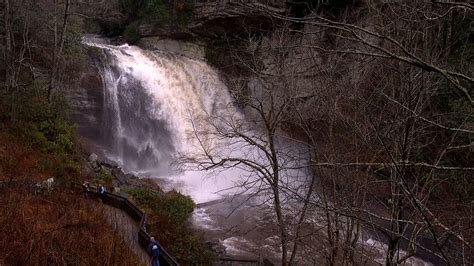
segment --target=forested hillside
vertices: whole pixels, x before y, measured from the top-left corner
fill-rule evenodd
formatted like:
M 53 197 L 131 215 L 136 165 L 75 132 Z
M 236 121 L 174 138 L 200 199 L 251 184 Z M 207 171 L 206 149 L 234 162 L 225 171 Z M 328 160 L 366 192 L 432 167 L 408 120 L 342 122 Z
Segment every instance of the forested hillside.
M 83 26 L 70 14 L 70 2 L 46 1 L 6 1 L 0 3 L 2 22 L 0 27 L 2 56 L 1 60 L 0 129 L 0 264 L 5 265 L 137 265 L 140 261 L 121 237 L 118 231 L 111 227 L 99 205 L 86 199 L 74 185 L 84 181 L 84 160 L 75 138 L 75 127 L 69 120 L 69 108 L 63 94 L 77 79 L 78 74 L 86 60 L 80 44 Z M 55 178 L 56 186 L 52 193 L 40 191 L 35 184 L 51 177 Z

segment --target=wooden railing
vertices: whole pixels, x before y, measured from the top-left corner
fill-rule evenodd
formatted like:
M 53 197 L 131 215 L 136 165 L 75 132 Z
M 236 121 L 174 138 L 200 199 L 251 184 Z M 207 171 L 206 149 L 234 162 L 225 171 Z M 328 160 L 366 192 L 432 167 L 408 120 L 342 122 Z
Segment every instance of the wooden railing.
M 128 214 L 131 218 L 139 224 L 138 239 L 139 244 L 146 250 L 150 242 L 151 237 L 146 230 L 147 219 L 146 214 L 126 198 L 112 193 L 106 192 L 102 194 L 98 193 L 95 187 L 90 187 L 89 195 L 99 198 L 106 204 L 122 210 Z M 274 265 L 267 258 L 260 259 L 221 257 L 216 260 L 219 264 L 226 265 L 247 265 L 270 266 Z M 160 245 L 161 250 L 160 259 L 160 266 L 167 265 L 174 266 L 180 264 Z
M 128 214 L 133 220 L 137 222 L 139 226 L 138 237 L 138 241 L 141 246 L 146 250 L 150 242 L 151 237 L 146 230 L 146 214 L 137 207 L 126 198 L 112 193 L 106 192 L 100 194 L 91 187 L 91 189 L 88 193 L 92 196 L 99 198 L 106 204 L 122 210 Z M 167 265 L 174 266 L 179 264 L 161 245 L 160 247 L 161 251 L 159 261 L 160 259 L 160 265 Z

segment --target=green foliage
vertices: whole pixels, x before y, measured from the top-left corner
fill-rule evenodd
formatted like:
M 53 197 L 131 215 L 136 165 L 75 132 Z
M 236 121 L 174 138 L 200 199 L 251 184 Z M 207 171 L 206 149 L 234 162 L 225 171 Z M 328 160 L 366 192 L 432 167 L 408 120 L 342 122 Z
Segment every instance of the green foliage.
M 69 122 L 69 106 L 66 100 L 60 97 L 53 98 L 50 104 L 41 91 L 42 84 L 33 84 L 33 86 L 27 88 L 19 94 L 0 99 L 0 104 L 11 106 L 11 109 L 6 109 L 5 119 L 11 123 L 9 129 L 12 135 L 20 137 L 29 146 L 49 155 L 48 158 L 40 161 L 38 166 L 41 171 L 47 171 L 58 177 L 79 173 L 81 168 L 79 162 L 75 160 L 75 150 L 74 139 L 76 126 Z
M 197 235 L 186 227 L 186 222 L 190 217 L 195 206 L 193 201 L 189 196 L 185 196 L 175 191 L 165 193 L 153 191 L 149 189 L 137 188 L 126 190 L 138 203 L 140 207 L 146 210 L 150 223 L 149 228 L 153 234 L 162 236 L 167 242 L 169 250 L 178 261 L 184 264 L 199 264 L 208 265 L 212 257 L 212 252 L 207 249 L 203 244 L 203 240 Z M 156 219 L 159 223 L 153 223 Z
M 63 178 L 67 176 L 76 175 L 81 172 L 82 166 L 80 162 L 73 159 L 70 155 L 66 154 L 57 153 L 52 156 L 48 158 L 43 159 L 38 162 L 38 168 L 40 171 L 47 172 L 56 177 Z
M 101 30 L 101 34 L 110 37 L 119 35 L 124 31 L 125 25 L 122 23 L 115 21 L 110 21 L 99 19 L 97 19 L 96 23 L 98 24 Z
M 140 38 L 139 32 L 138 29 L 138 25 L 137 21 L 126 26 L 125 31 L 124 29 L 123 35 L 127 42 L 131 44 L 133 44 L 139 40 Z
M 0 129 L 8 135 L 14 136 L 13 139 L 22 143 L 21 147 L 34 151 L 40 158 L 33 158 L 31 164 L 37 167 L 41 171 L 46 171 L 58 177 L 68 176 L 79 172 L 81 168 L 77 158 L 74 144 L 75 126 L 69 122 L 69 106 L 65 99 L 58 95 L 57 90 L 74 85 L 78 80 L 80 72 L 85 64 L 86 58 L 81 42 L 83 31 L 83 17 L 68 15 L 67 26 L 64 32 L 64 43 L 59 43 L 63 28 L 62 14 L 65 6 L 64 1 L 54 5 L 40 4 L 35 1 L 27 1 L 10 1 L 12 12 L 12 42 L 16 44 L 11 55 L 16 63 L 12 67 L 19 71 L 15 86 L 3 95 L 0 95 L 0 125 Z M 46 89 L 50 82 L 50 75 L 53 69 L 53 62 L 59 63 L 58 71 L 55 76 L 52 99 L 48 100 L 46 96 Z M 62 47 L 61 54 L 54 58 L 54 50 Z M 54 15 L 58 16 L 56 20 L 52 19 Z M 35 159 L 39 159 L 37 165 Z
M 102 169 L 94 176 L 93 183 L 94 185 L 102 184 L 106 186 L 107 187 L 111 187 L 112 185 L 112 178 L 111 174 L 107 171 L 103 169 Z
M 170 9 L 169 5 L 167 5 L 166 1 L 158 0 L 145 0 L 144 3 L 145 16 L 150 16 L 159 20 L 163 22 L 169 20 L 170 18 Z
M 113 24 L 104 21 L 100 22 L 102 30 L 109 36 L 121 33 L 129 43 L 135 43 L 140 39 L 138 27 L 139 22 L 150 21 L 153 23 L 159 22 L 161 24 L 173 24 L 173 27 L 180 26 L 184 26 L 188 24 L 192 15 L 194 8 L 193 1 L 187 0 L 176 3 L 172 1 L 158 0 L 122 0 L 121 3 L 122 10 L 129 18 L 126 26 L 120 29 L 120 25 Z
M 170 7 L 167 1 L 159 0 L 122 0 L 122 8 L 125 13 L 133 20 L 142 19 L 140 18 L 156 19 L 163 22 L 169 20 L 170 16 Z
M 79 76 L 77 73 L 80 72 L 86 63 L 86 56 L 85 49 L 81 42 L 82 42 L 82 37 L 84 33 L 82 29 L 83 26 L 78 22 L 71 19 L 68 29 L 65 35 L 64 54 L 64 63 L 66 71 L 64 71 L 64 79 L 69 82 L 72 81 L 77 81 Z
M 88 47 L 87 51 L 90 53 L 91 57 L 99 60 L 102 65 L 105 65 L 107 60 L 106 56 L 102 49 L 97 47 Z
M 138 201 L 138 203 L 139 203 L 146 206 L 153 206 L 155 203 L 159 198 L 158 194 L 152 190 L 146 189 L 136 188 L 132 188 L 134 189 L 130 189 L 126 192 L 133 196 L 134 199 Z
M 134 197 L 140 204 L 144 205 L 160 215 L 168 217 L 174 224 L 181 225 L 185 224 L 188 219 L 191 215 L 195 206 L 194 202 L 192 200 L 189 196 L 185 196 L 175 191 L 174 190 L 166 193 L 158 193 L 151 190 L 145 189 L 131 189 L 127 192 Z
M 136 19 L 139 17 L 139 13 L 143 12 L 144 11 L 139 11 L 144 9 L 144 0 L 122 0 L 121 3 L 122 12 L 132 19 Z
M 170 22 L 172 19 L 176 19 L 176 22 L 181 25 L 184 25 L 188 23 L 194 9 L 193 1 L 190 0 L 180 1 L 176 3 L 172 1 L 160 0 L 122 0 L 122 9 L 125 14 L 127 14 L 131 21 L 136 21 L 142 19 L 157 21 L 164 23 Z M 172 18 L 172 14 L 176 14 L 176 18 Z
M 184 224 L 188 219 L 191 215 L 194 209 L 195 205 L 191 198 L 189 196 L 185 196 L 173 190 L 167 193 L 161 198 L 161 202 L 160 207 L 161 212 L 165 213 L 172 219 L 173 219 L 176 224 Z
M 205 49 L 205 58 L 206 60 L 209 64 L 214 66 L 218 66 L 219 60 L 218 62 L 219 57 L 219 53 L 214 49 L 208 46 L 206 46 Z
M 182 10 L 177 10 L 177 19 L 178 25 L 184 26 L 188 25 L 192 17 L 194 9 L 194 3 L 195 2 L 187 0 L 189 1 L 183 1 L 181 2 L 182 6 Z
M 56 152 L 67 153 L 73 150 L 74 131 L 76 127 L 68 122 L 67 118 L 69 114 L 69 109 L 64 99 L 60 98 L 53 100 L 53 104 L 48 104 L 47 100 L 43 97 L 26 93 L 15 97 L 15 102 L 13 105 L 17 108 L 14 117 L 22 134 L 28 142 L 45 152 Z
M 214 255 L 211 250 L 202 247 L 202 242 L 203 242 L 202 238 L 194 233 L 191 233 L 186 230 L 183 230 L 176 232 L 176 242 L 181 244 L 172 246 L 172 250 L 173 254 L 177 254 L 176 259 L 186 265 L 209 265 Z

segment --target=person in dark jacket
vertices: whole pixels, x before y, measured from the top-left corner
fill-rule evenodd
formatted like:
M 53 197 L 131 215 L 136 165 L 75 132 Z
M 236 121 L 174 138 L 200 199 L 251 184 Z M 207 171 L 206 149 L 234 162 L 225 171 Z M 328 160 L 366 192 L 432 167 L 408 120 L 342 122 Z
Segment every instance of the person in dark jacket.
M 99 197 L 99 201 L 102 202 L 106 199 L 104 198 L 105 194 L 105 187 L 101 184 L 99 184 L 97 188 L 97 192 Z
M 106 193 L 105 192 L 105 189 L 103 185 L 101 184 L 99 184 L 98 188 L 97 188 L 99 193 L 102 194 Z
M 150 240 L 147 250 L 148 252 L 152 258 L 152 266 L 158 266 L 160 265 L 159 261 L 160 251 L 160 246 L 158 242 L 156 241 L 154 237 L 151 237 Z

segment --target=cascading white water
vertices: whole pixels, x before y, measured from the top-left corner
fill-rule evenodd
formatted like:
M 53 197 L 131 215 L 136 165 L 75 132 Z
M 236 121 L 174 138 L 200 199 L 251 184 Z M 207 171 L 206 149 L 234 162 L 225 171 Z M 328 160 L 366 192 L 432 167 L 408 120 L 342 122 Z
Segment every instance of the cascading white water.
M 196 203 L 201 203 L 239 192 L 253 193 L 253 187 L 263 195 L 263 178 L 259 179 L 258 172 L 235 165 L 225 170 L 220 169 L 216 172 L 202 172 L 190 169 L 181 170 L 174 164 L 176 156 L 183 154 L 193 158 L 202 157 L 203 147 L 211 147 L 215 161 L 224 158 L 242 158 L 270 167 L 265 152 L 239 138 L 227 133 L 236 128 L 247 133 L 263 145 L 267 145 L 265 132 L 261 133 L 255 131 L 254 125 L 249 124 L 233 105 L 232 100 L 226 87 L 220 80 L 217 72 L 203 62 L 182 57 L 161 51 L 146 51 L 137 47 L 125 45 L 117 46 L 105 44 L 98 40 L 85 39 L 84 44 L 97 48 L 95 57 L 103 79 L 104 91 L 102 139 L 98 139 L 97 143 L 104 148 L 107 156 L 120 163 L 125 170 L 137 173 L 140 176 L 150 176 L 166 179 L 171 187 L 191 196 Z M 206 209 L 197 209 L 194 216 L 196 223 L 213 229 L 222 230 L 221 225 L 207 216 Z M 297 181 L 300 176 L 300 171 L 291 170 L 291 164 L 288 170 L 281 170 L 281 182 L 295 184 L 295 191 L 299 185 Z M 259 212 L 249 210 L 254 206 L 248 205 L 239 217 L 245 222 L 253 223 L 261 218 Z M 280 155 L 281 163 L 291 154 L 298 154 L 286 143 L 280 143 L 281 147 L 285 147 Z M 238 207 L 231 202 L 226 202 L 221 209 L 232 212 Z M 231 242 L 227 241 L 223 246 L 236 245 L 234 236 L 230 236 Z M 235 185 L 243 180 L 251 187 Z M 199 140 L 194 133 L 205 132 Z M 292 160 L 302 162 L 303 158 Z M 267 205 L 272 201 L 263 200 Z M 247 239 L 242 239 L 243 243 L 247 243 Z M 223 129 L 220 134 L 213 134 Z
M 174 165 L 176 154 L 188 154 L 198 149 L 198 144 L 191 134 L 194 125 L 192 119 L 212 116 L 224 113 L 236 113 L 226 87 L 220 80 L 218 74 L 206 63 L 158 51 L 146 51 L 137 47 L 125 45 L 115 46 L 101 43 L 97 41 L 85 40 L 86 45 L 100 49 L 101 53 L 97 59 L 104 85 L 103 139 L 99 141 L 108 156 L 120 163 L 126 170 L 143 175 L 163 178 L 171 182 L 174 188 L 178 187 L 185 193 L 191 195 L 196 202 L 202 202 L 218 198 L 216 192 L 224 190 L 232 186 L 233 176 L 237 177 L 239 173 L 228 171 L 225 178 L 209 177 L 200 172 L 181 171 Z

